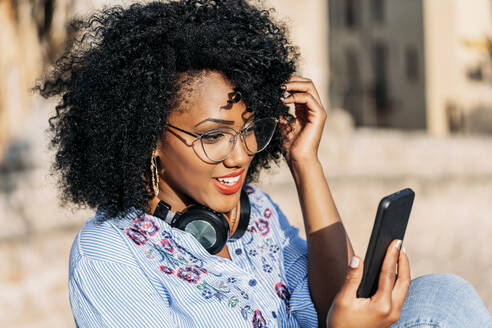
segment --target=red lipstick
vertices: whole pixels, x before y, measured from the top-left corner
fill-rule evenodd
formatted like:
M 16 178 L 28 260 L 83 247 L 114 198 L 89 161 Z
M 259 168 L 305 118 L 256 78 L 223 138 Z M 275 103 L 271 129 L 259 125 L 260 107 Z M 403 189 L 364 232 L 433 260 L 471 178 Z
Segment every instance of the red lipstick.
M 243 173 L 245 169 L 242 169 L 238 172 L 234 172 L 227 175 L 221 176 L 216 178 L 221 178 L 234 177 L 239 175 L 243 175 L 241 174 Z
M 242 176 L 245 170 L 246 169 L 242 169 L 241 171 L 233 173 L 212 179 L 214 184 L 217 188 L 217 189 L 223 193 L 228 195 L 233 194 L 237 192 L 241 189 L 243 177 Z M 225 181 L 219 181 L 219 179 L 224 179 L 227 178 L 231 178 L 228 180 L 231 180 L 235 182 L 232 184 L 229 182 L 226 183 Z M 231 179 L 235 178 L 233 177 L 238 177 L 237 181 Z

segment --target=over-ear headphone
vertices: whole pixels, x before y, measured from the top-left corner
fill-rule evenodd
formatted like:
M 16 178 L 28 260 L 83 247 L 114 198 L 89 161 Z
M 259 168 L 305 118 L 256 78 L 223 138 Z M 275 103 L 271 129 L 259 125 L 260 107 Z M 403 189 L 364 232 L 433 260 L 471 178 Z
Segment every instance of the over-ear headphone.
M 163 220 L 171 226 L 191 233 L 206 250 L 211 254 L 215 254 L 222 250 L 228 240 L 236 240 L 242 237 L 248 226 L 250 218 L 250 203 L 247 193 L 242 189 L 240 197 L 240 216 L 238 226 L 233 236 L 229 237 L 229 224 L 225 216 L 222 214 L 202 205 L 193 205 L 187 208 L 182 212 L 174 213 L 170 211 L 170 206 L 162 200 L 160 200 L 153 215 Z

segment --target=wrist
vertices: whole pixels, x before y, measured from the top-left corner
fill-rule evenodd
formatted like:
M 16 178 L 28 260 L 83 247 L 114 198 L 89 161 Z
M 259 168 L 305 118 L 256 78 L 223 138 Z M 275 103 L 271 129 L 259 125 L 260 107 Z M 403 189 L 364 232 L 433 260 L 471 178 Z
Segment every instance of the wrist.
M 308 156 L 310 157 L 296 158 L 290 158 L 287 162 L 288 165 L 291 170 L 300 171 L 307 170 L 305 169 L 316 167 L 320 167 L 321 163 L 318 157 L 316 156 Z
M 317 157 L 310 157 L 312 158 L 296 159 L 291 159 L 288 163 L 289 168 L 293 176 L 296 183 L 301 182 L 307 175 L 315 173 L 319 171 L 323 172 L 321 163 Z

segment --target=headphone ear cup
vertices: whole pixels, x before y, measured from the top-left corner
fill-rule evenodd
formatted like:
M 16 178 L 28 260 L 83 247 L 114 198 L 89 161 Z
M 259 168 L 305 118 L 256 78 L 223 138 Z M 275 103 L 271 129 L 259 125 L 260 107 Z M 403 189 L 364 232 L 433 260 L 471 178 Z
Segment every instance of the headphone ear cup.
M 173 224 L 173 227 L 191 233 L 206 250 L 212 255 L 217 253 L 224 248 L 229 236 L 229 225 L 225 216 L 208 208 L 201 205 L 194 205 L 186 209 Z
M 242 237 L 247 229 L 249 224 L 251 211 L 251 207 L 249 199 L 247 192 L 243 189 L 241 190 L 240 201 L 240 217 L 239 221 L 238 226 L 233 236 L 231 236 L 230 240 L 233 241 L 238 239 Z

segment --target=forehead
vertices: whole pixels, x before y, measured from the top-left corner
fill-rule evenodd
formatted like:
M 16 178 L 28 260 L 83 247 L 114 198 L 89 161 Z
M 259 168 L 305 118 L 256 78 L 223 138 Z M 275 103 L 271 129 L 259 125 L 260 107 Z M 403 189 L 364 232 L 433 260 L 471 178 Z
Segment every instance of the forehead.
M 236 123 L 241 123 L 252 114 L 246 111 L 246 106 L 242 100 L 236 103 L 228 103 L 228 100 L 232 100 L 235 95 L 234 85 L 218 72 L 208 72 L 195 78 L 184 86 L 181 92 L 181 103 L 178 110 L 172 112 L 169 116 L 169 123 L 173 124 L 185 124 L 190 127 L 208 118 L 213 118 L 233 121 Z

